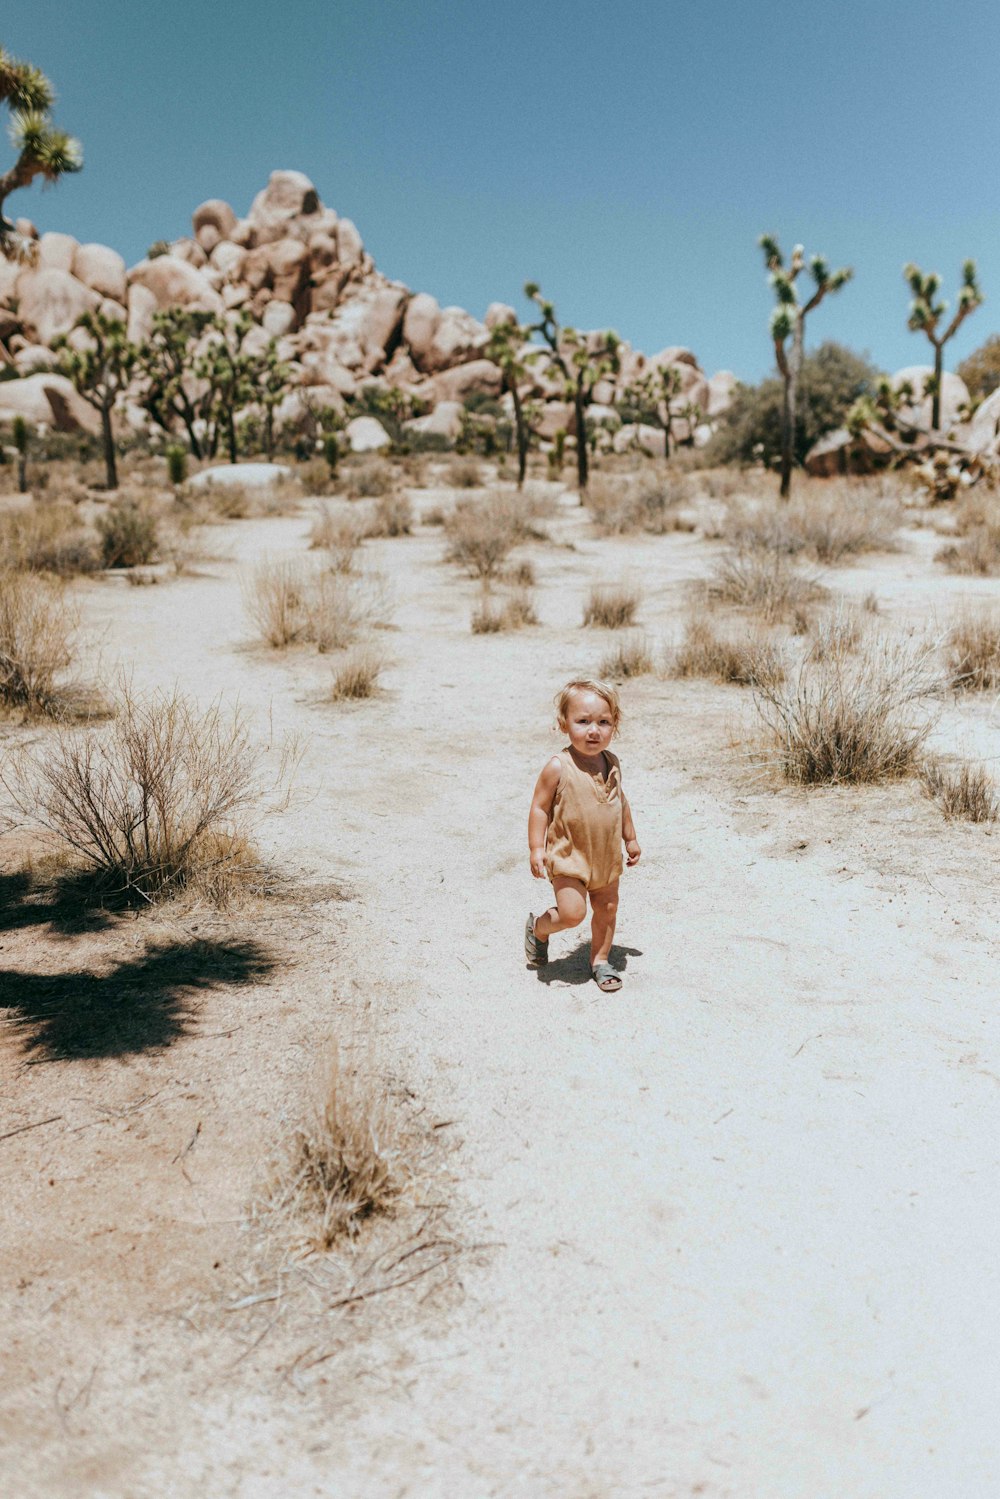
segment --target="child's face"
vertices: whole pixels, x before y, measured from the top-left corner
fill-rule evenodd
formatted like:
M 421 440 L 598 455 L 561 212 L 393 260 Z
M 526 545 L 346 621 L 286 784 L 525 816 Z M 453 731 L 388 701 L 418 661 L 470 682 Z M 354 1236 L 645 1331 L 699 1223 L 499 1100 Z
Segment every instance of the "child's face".
M 610 707 L 605 699 L 590 691 L 577 691 L 572 694 L 567 705 L 565 727 L 572 747 L 581 755 L 593 757 L 599 755 L 609 747 L 614 733 L 614 721 Z

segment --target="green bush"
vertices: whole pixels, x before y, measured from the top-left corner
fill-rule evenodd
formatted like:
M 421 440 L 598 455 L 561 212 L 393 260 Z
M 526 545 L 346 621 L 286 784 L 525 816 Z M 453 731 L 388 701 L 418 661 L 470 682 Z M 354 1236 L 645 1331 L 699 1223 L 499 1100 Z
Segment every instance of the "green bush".
M 155 517 L 149 510 L 128 499 L 123 499 L 114 502 L 103 515 L 97 519 L 97 527 L 101 540 L 102 561 L 105 568 L 126 568 L 150 563 L 157 558 L 157 530 Z

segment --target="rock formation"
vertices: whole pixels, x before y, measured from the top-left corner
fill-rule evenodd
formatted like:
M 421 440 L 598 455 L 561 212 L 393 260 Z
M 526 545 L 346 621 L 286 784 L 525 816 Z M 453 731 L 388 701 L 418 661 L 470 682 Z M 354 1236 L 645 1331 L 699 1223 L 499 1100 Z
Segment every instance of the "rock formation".
M 28 378 L 0 383 L 0 420 L 28 404 L 41 422 L 46 401 L 53 409 L 52 424 L 70 429 L 90 425 L 50 372 L 52 341 L 71 330 L 81 313 L 94 307 L 126 319 L 130 338 L 140 343 L 148 334 L 156 311 L 174 305 L 220 313 L 245 308 L 259 326 L 250 335 L 262 345 L 275 338 L 280 356 L 290 367 L 292 387 L 277 417 L 290 420 L 308 404 L 342 409 L 362 384 L 376 382 L 421 398 L 429 412 L 412 423 L 417 430 L 452 437 L 460 431 L 462 403 L 472 395 L 500 396 L 500 370 L 483 355 L 492 327 L 516 316 L 506 304 L 492 303 L 482 323 L 459 307 L 442 307 L 431 294 L 412 291 L 378 272 L 353 223 L 322 205 L 313 184 L 299 171 L 275 171 L 243 219 L 222 199 L 203 202 L 192 215 L 192 234 L 158 247 L 130 270 L 116 251 L 100 244 L 80 244 L 69 234 L 27 232 L 38 242 L 35 264 L 21 267 L 0 260 L 0 361 Z M 601 381 L 595 396 L 601 408 L 613 408 L 625 387 L 649 368 L 673 364 L 681 373 L 680 406 L 694 401 L 710 419 L 726 408 L 733 378 L 724 374 L 707 381 L 691 351 L 672 346 L 649 358 L 623 343 L 620 375 Z M 544 439 L 573 429 L 572 413 L 555 372 L 544 357 L 531 365 L 530 396 L 542 405 L 536 428 Z M 617 446 L 655 443 L 643 429 L 618 435 Z M 376 446 L 377 433 L 356 427 L 358 446 Z

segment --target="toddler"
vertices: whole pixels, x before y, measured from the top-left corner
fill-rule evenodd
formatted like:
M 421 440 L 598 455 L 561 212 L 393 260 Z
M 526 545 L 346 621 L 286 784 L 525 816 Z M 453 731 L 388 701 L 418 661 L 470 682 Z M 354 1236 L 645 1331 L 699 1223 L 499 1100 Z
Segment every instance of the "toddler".
M 621 712 L 616 689 L 598 681 L 579 680 L 568 683 L 555 698 L 559 728 L 568 735 L 569 744 L 546 763 L 536 785 L 529 815 L 528 834 L 531 873 L 537 878 L 550 878 L 556 903 L 537 917 L 529 913 L 525 929 L 525 952 L 529 966 L 540 967 L 548 961 L 548 938 L 555 932 L 580 925 L 586 914 L 588 894 L 592 911 L 591 966 L 595 981 L 604 993 L 620 989 L 623 982 L 608 960 L 614 935 L 623 840 L 628 867 L 637 864 L 641 855 L 627 798 L 622 793 L 619 760 L 608 748 L 619 727 Z

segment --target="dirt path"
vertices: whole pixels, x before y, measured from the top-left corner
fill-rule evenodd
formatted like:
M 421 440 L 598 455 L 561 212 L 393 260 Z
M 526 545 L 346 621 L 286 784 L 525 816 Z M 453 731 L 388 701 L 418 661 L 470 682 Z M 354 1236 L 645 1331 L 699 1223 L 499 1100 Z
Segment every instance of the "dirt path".
M 350 884 L 363 898 L 348 908 L 318 902 L 293 972 L 239 992 L 268 1015 L 264 1035 L 221 1054 L 215 1108 L 234 1117 L 206 1180 L 235 1219 L 266 1136 L 297 1111 L 311 1033 L 323 1024 L 371 1024 L 387 1062 L 459 1143 L 450 1165 L 464 1238 L 496 1246 L 466 1260 L 445 1303 L 378 1324 L 298 1394 L 277 1375 L 290 1345 L 264 1344 L 252 1379 L 198 1385 L 199 1343 L 125 1315 L 112 1345 L 133 1355 L 63 1419 L 57 1459 L 33 1494 L 301 1496 L 673 1496 L 888 1499 L 991 1493 L 997 1482 L 995 1351 L 1000 1333 L 1000 1278 L 991 1234 L 1000 1100 L 994 908 L 995 844 L 976 829 L 948 829 L 915 789 L 780 796 L 746 778 L 736 746 L 745 700 L 737 690 L 651 680 L 628 686 L 621 761 L 645 854 L 625 879 L 618 939 L 627 985 L 618 997 L 598 995 L 575 933 L 556 940 L 548 971 L 525 971 L 518 948 L 526 908 L 540 894 L 527 872 L 523 829 L 532 780 L 551 747 L 550 695 L 571 670 L 594 670 L 607 640 L 579 629 L 580 597 L 593 580 L 642 566 L 645 625 L 657 638 L 676 633 L 685 579 L 705 570 L 711 549 L 691 536 L 597 543 L 569 512 L 559 534 L 576 548 L 536 548 L 542 630 L 484 639 L 467 632 L 473 590 L 442 567 L 435 532 L 369 549 L 395 591 L 384 698 L 346 710 L 316 705 L 323 663 L 249 653 L 234 569 L 156 589 L 96 593 L 91 617 L 144 683 L 179 680 L 206 696 L 235 692 L 261 725 L 308 734 L 299 801 L 265 826 L 269 853 L 314 880 Z M 935 586 L 917 540 L 910 552 L 837 577 L 839 587 L 889 597 L 891 621 L 921 615 Z M 303 547 L 303 521 L 234 526 L 225 538 L 241 559 Z M 52 1395 L 60 1334 L 73 1336 L 75 1313 L 64 1311 L 15 1426 L 19 1474 L 28 1475 L 26 1411 Z M 142 1447 L 108 1424 L 115 1403 L 142 1425 Z M 135 1350 L 145 1335 L 173 1340 L 158 1367 Z M 970 732 L 996 743 L 986 710 L 971 710 Z M 193 1042 L 179 1038 L 169 1065 L 180 1075 Z M 249 1153 L 227 1177 L 223 1145 Z M 39 1159 L 27 1136 L 17 1161 Z

